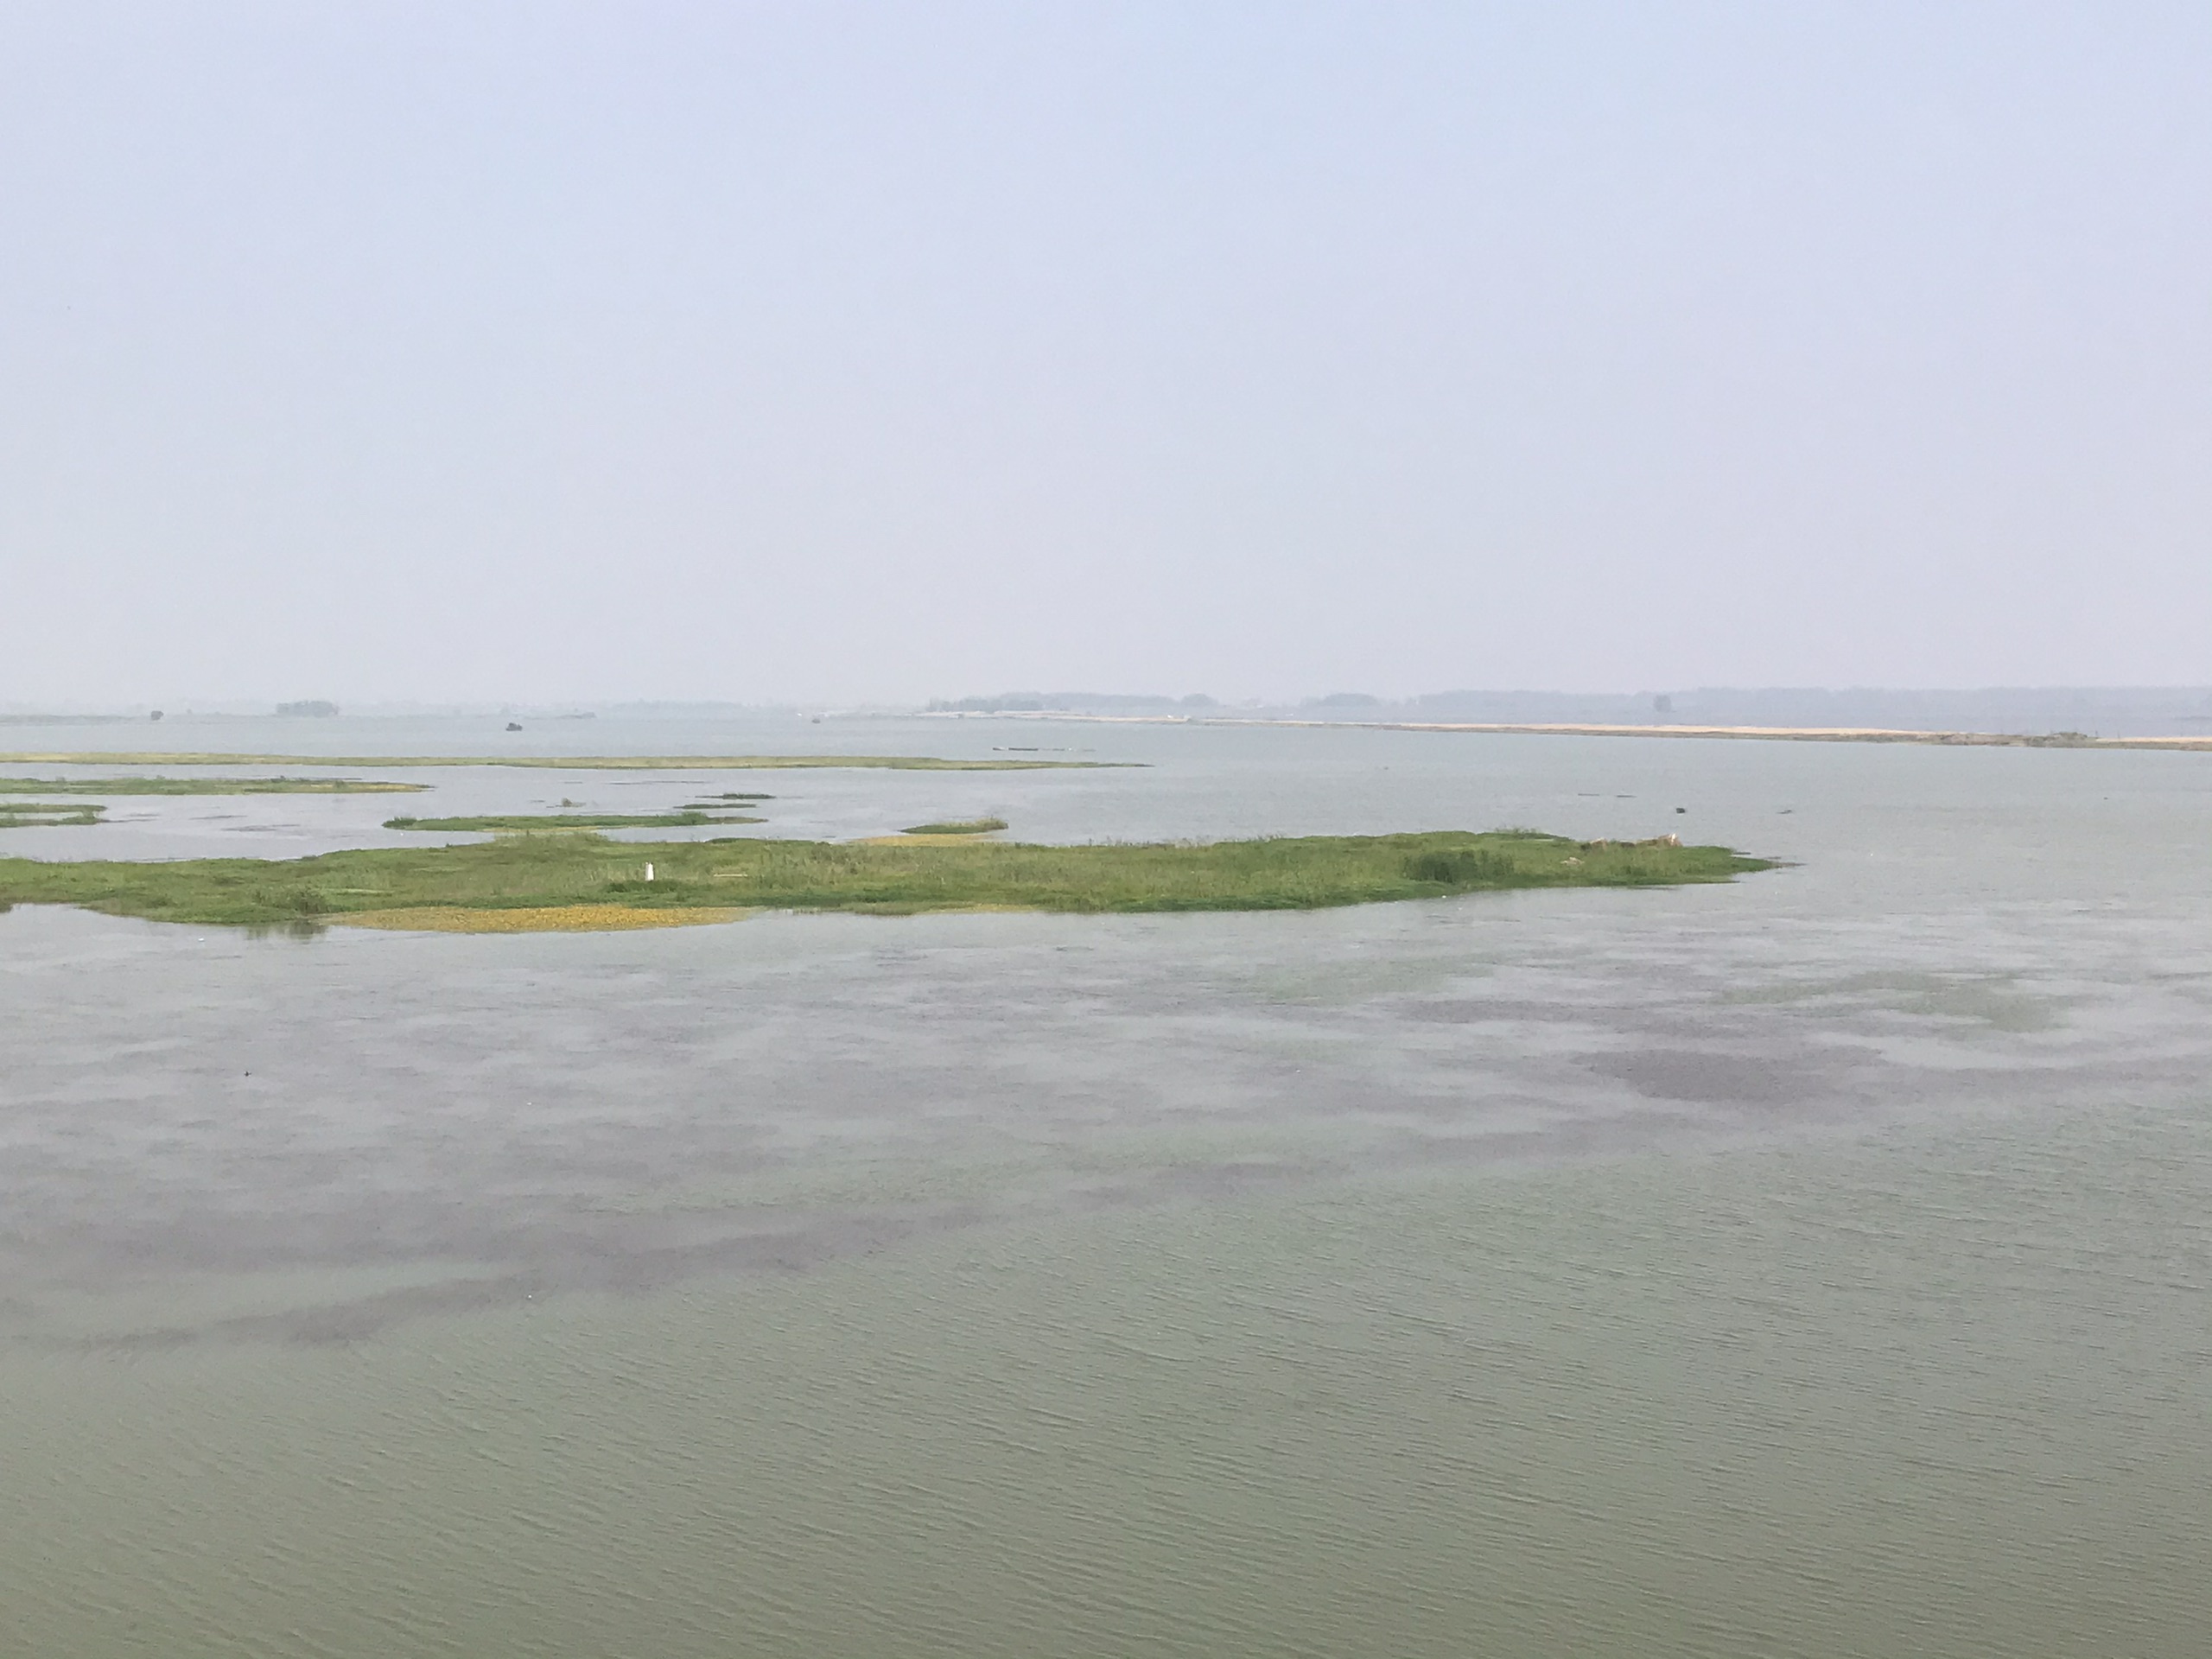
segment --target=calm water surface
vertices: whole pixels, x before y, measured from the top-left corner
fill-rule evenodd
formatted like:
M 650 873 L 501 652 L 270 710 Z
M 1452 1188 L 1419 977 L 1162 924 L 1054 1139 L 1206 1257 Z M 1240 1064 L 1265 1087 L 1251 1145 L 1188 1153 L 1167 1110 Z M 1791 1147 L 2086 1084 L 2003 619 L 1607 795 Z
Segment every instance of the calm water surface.
M 668 934 L 476 938 L 346 932 L 295 942 L 21 908 L 0 924 L 0 1651 L 30 1655 L 425 1655 L 2202 1656 L 2212 1584 L 2212 757 L 934 721 L 632 725 L 603 721 L 545 733 L 545 752 L 1067 752 L 1145 769 L 1061 774 L 423 772 L 435 796 L 127 802 L 99 830 L 8 832 L 0 850 L 48 855 L 276 855 L 397 840 L 382 817 L 579 801 L 645 810 L 709 787 L 773 791 L 761 834 L 849 835 L 990 810 L 1039 840 L 1533 824 L 1589 836 L 1681 832 L 1796 861 L 1726 888 L 1503 895 L 1317 914 L 1115 918 L 772 917 Z M 180 748 L 483 753 L 496 738 L 454 721 L 164 725 Z M 10 748 L 144 747 L 138 728 L 8 734 Z

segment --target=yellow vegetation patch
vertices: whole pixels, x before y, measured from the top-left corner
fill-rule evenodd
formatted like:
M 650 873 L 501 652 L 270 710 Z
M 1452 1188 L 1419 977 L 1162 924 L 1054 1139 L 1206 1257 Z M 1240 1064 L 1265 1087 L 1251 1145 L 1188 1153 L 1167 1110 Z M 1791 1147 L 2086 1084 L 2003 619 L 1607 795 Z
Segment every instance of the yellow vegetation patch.
M 449 906 L 418 906 L 334 915 L 326 919 L 338 924 L 392 930 L 479 933 L 573 932 L 671 927 L 722 923 L 737 919 L 748 912 L 737 907 L 646 907 L 607 904 L 582 904 L 562 906 L 516 908 L 475 908 Z

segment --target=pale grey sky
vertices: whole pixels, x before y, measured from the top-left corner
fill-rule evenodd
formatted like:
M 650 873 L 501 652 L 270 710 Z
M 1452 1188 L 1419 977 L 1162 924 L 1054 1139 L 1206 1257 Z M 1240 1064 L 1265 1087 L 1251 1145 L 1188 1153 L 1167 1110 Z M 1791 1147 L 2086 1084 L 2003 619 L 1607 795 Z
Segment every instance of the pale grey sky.
M 1663 3 L 762 3 L 4 0 L 0 21 L 0 702 L 239 696 L 902 698 L 1032 685 L 1287 696 L 1333 690 L 2212 682 L 2212 9 L 2199 0 Z

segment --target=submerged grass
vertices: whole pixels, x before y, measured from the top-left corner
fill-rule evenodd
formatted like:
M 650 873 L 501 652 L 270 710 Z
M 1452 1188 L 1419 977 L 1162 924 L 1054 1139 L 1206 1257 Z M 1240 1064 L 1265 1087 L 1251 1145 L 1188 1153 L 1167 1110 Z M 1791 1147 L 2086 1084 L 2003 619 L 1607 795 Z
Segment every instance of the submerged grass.
M 292 766 L 318 767 L 435 767 L 479 766 L 635 771 L 825 769 L 874 769 L 969 772 L 1117 768 L 1138 763 L 1007 759 L 963 760 L 896 755 L 604 756 L 551 757 L 533 755 L 335 757 L 263 754 L 97 752 L 73 753 L 0 753 L 0 765 L 165 766 Z
M 804 909 L 903 914 L 945 910 L 1012 909 L 1084 913 L 1314 908 L 1516 888 L 1653 886 L 1721 881 L 1772 864 L 1721 848 L 1656 842 L 1590 844 L 1532 832 L 1441 832 L 1373 836 L 1279 838 L 1218 842 L 1059 846 L 927 841 L 864 844 L 757 839 L 621 844 L 582 831 L 430 849 L 361 849 L 283 862 L 247 859 L 56 862 L 0 858 L 0 904 L 60 903 L 156 920 L 281 928 L 432 908 L 480 911 Z
M 105 808 L 96 802 L 45 803 L 0 799 L 0 829 L 33 827 L 78 826 L 100 823 Z
M 270 794 L 335 794 L 423 792 L 431 786 L 417 783 L 348 779 L 312 779 L 282 777 L 246 779 L 142 776 L 93 779 L 47 779 L 0 776 L 0 796 L 31 793 L 111 797 L 134 796 L 234 796 Z M 104 763 L 116 763 L 137 757 L 102 757 Z M 63 764 L 60 757 L 48 757 L 48 764 Z
M 433 818 L 398 817 L 385 821 L 384 827 L 390 830 L 512 834 L 578 831 L 612 828 L 668 828 L 720 824 L 744 824 L 765 822 L 759 817 L 685 809 L 669 812 L 639 814 L 598 813 L 486 815 Z

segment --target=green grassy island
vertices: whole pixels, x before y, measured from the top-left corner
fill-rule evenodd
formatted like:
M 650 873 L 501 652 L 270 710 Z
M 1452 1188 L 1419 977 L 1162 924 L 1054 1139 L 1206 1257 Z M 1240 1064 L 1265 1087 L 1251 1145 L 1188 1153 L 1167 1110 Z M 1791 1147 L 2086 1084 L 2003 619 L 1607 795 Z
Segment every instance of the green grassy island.
M 401 816 L 385 821 L 384 828 L 398 830 L 521 834 L 588 830 L 613 828 L 668 828 L 722 824 L 749 824 L 766 821 L 758 817 L 690 808 L 666 812 L 635 814 L 604 813 L 493 815 L 426 818 Z
M 1534 887 L 1640 887 L 1722 881 L 1773 864 L 1719 847 L 1681 846 L 1671 837 L 1641 842 L 1580 842 L 1527 831 L 1293 837 L 1206 843 L 1044 845 L 924 840 L 848 844 L 758 838 L 622 844 L 582 831 L 429 849 L 362 849 L 285 861 L 243 859 L 56 862 L 0 858 L 0 904 L 67 903 L 117 915 L 195 924 L 308 929 L 330 923 L 459 931 L 563 931 L 724 920 L 753 909 L 838 910 L 883 914 L 1000 909 L 1091 913 L 1316 908 Z
M 995 817 L 973 819 L 938 822 L 907 827 L 900 832 L 905 836 L 965 836 L 986 835 L 1006 830 L 1008 826 L 1005 820 Z

